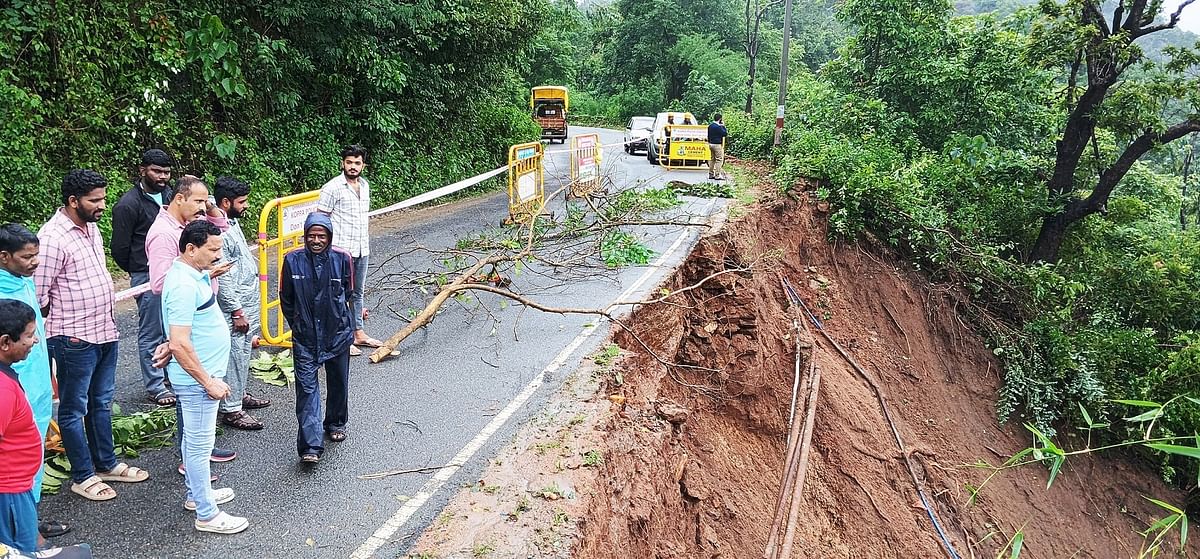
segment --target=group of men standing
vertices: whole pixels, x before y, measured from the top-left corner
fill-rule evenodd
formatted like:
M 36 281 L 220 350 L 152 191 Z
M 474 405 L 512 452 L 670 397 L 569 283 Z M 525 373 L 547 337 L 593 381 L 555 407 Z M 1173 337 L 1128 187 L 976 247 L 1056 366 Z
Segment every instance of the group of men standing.
M 250 357 L 260 310 L 257 264 L 238 222 L 247 209 L 250 186 L 229 176 L 217 179 L 213 197 L 201 178 L 185 174 L 172 185 L 173 159 L 161 149 L 144 152 L 138 180 L 113 209 L 112 259 L 130 275 L 132 285 L 150 285 L 139 297 L 138 359 L 147 396 L 157 405 L 176 407 L 187 495 L 182 506 L 196 512 L 196 530 L 229 534 L 246 530 L 250 521 L 220 511 L 219 506 L 235 498 L 232 488 L 213 489 L 209 463 L 234 460 L 236 452 L 215 447 L 216 422 L 238 429 L 259 430 L 264 424 L 246 411 L 271 405 L 246 391 Z M 31 423 L 37 432 L 38 452 L 7 452 L 0 464 L 0 505 L 15 499 L 22 507 L 0 506 L 0 543 L 28 553 L 37 548 L 38 520 L 34 504 L 40 495 L 41 445 L 53 411 L 51 367 L 55 367 L 59 392 L 58 422 L 71 468 L 70 491 L 95 502 L 117 497 L 109 482 L 145 482 L 149 472 L 116 460 L 111 421 L 117 351 L 114 289 L 97 223 L 105 211 L 107 179 L 92 170 L 74 170 L 64 178 L 61 191 L 63 205 L 35 235 L 19 224 L 0 225 L 0 299 L 31 309 L 33 326 L 0 324 L 0 372 L 18 382 L 0 382 L 0 451 Z M 297 452 L 304 464 L 320 461 L 325 439 L 345 441 L 348 416 L 349 357 L 382 343 L 364 333 L 363 280 L 367 276 L 369 187 L 363 176 L 365 149 L 350 145 L 342 151 L 342 173 L 322 187 L 318 208 L 304 223 L 304 246 L 284 256 L 279 289 L 282 311 L 292 330 L 298 431 Z M 324 365 L 329 386 L 323 419 L 317 373 Z M 63 523 L 42 523 L 41 532 L 70 529 Z

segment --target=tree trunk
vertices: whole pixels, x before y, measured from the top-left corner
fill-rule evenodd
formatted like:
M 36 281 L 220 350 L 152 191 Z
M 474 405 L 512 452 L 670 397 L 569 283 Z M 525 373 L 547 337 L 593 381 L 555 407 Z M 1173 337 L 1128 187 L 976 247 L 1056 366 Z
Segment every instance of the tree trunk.
M 745 107 L 745 112 L 747 115 L 752 114 L 753 108 L 753 100 L 756 71 L 757 47 L 754 48 L 755 52 L 749 56 L 748 75 L 748 79 L 747 83 L 748 89 Z
M 1036 243 L 1027 258 L 1027 262 L 1056 262 L 1069 224 L 1065 210 L 1044 218 Z
M 1181 203 L 1179 214 L 1179 219 L 1181 230 L 1186 230 L 1187 224 L 1187 214 L 1186 209 L 1188 189 L 1188 184 L 1190 177 L 1191 164 L 1196 151 L 1194 141 L 1186 157 L 1183 165 L 1182 174 Z

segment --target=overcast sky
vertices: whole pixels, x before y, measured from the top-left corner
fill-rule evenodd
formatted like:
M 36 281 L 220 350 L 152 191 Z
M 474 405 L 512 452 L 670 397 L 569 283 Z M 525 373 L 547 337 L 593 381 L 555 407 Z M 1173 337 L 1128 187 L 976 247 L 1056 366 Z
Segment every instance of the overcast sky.
M 1194 2 L 1183 10 L 1178 27 L 1185 30 L 1195 33 L 1200 34 L 1200 2 Z M 1169 17 L 1183 0 L 1165 0 L 1164 5 L 1164 17 Z

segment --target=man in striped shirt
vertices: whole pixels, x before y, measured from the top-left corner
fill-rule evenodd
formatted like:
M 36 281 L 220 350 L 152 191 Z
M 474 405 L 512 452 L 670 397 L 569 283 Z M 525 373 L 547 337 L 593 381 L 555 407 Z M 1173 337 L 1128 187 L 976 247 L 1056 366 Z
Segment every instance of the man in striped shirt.
M 382 342 L 368 335 L 364 329 L 364 320 L 368 314 L 363 305 L 364 287 L 368 275 L 369 247 L 368 214 L 370 209 L 368 180 L 361 176 L 365 166 L 366 149 L 358 145 L 345 146 L 340 154 L 342 173 L 329 181 L 321 188 L 316 211 L 328 215 L 338 235 L 333 242 L 334 246 L 350 253 L 355 278 L 354 291 L 349 295 L 355 330 L 353 345 L 350 349 L 350 356 L 362 355 L 362 351 L 357 346 L 376 348 L 381 346 Z
M 117 462 L 112 433 L 111 408 L 115 384 L 118 337 L 114 314 L 115 300 L 112 278 L 107 268 L 102 238 L 97 224 L 105 210 L 106 178 L 91 170 L 73 170 L 64 178 L 61 192 L 63 205 L 39 231 L 41 262 L 34 275 L 39 304 L 46 315 L 45 330 L 51 357 L 56 362 L 60 399 L 58 422 L 71 468 L 71 491 L 95 502 L 115 498 L 117 493 L 105 482 L 141 482 L 149 478 L 149 472 Z

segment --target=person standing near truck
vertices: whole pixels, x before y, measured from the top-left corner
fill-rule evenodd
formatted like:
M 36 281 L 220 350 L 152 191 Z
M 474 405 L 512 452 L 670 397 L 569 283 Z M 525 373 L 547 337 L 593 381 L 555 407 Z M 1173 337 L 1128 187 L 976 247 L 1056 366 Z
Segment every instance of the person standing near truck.
M 720 113 L 716 113 L 708 128 L 708 142 L 710 151 L 709 168 L 709 179 L 720 180 L 725 180 L 728 178 L 724 173 L 723 169 L 724 157 L 724 144 L 728 133 L 723 121 L 723 115 Z

